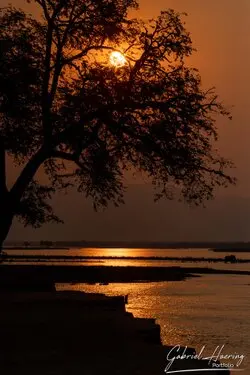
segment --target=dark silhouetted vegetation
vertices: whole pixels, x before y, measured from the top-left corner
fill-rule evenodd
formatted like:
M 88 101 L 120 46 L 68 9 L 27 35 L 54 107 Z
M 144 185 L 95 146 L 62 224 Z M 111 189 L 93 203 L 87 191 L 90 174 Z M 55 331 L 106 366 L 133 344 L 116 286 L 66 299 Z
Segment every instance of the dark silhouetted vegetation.
M 0 115 L 0 245 L 4 241 L 16 215 L 25 225 L 37 227 L 46 222 L 60 222 L 49 203 L 53 193 L 74 186 L 82 193 L 93 200 L 94 208 L 106 207 L 109 202 L 118 205 L 123 203 L 124 183 L 123 176 L 127 169 L 140 170 L 151 180 L 156 190 L 155 198 L 183 198 L 186 202 L 198 204 L 213 197 L 215 186 L 226 186 L 235 181 L 226 172 L 231 163 L 218 155 L 214 147 L 214 142 L 217 138 L 216 120 L 218 115 L 229 116 L 228 112 L 218 100 L 214 89 L 205 90 L 201 85 L 201 79 L 198 71 L 187 66 L 186 59 L 193 51 L 191 40 L 182 20 L 182 15 L 172 10 L 163 11 L 156 19 L 146 22 L 128 18 L 128 11 L 137 8 L 136 0 L 102 0 L 98 1 L 58 0 L 35 0 L 43 15 L 36 18 L 12 7 L 0 9 Z M 20 174 L 10 188 L 6 183 L 6 156 L 20 167 Z M 110 65 L 109 56 L 110 51 L 121 51 L 128 62 L 120 68 Z M 47 183 L 42 184 L 37 176 L 37 170 L 42 167 L 47 177 Z

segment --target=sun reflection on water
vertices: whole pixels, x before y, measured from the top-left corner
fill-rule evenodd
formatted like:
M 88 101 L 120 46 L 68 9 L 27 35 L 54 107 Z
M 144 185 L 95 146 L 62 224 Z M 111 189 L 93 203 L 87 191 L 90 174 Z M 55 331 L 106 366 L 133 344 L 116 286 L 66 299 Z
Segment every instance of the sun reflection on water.
M 180 345 L 185 345 L 185 340 L 187 336 L 196 334 L 193 330 L 187 327 L 180 327 L 179 323 L 175 318 L 176 314 L 180 312 L 179 306 L 186 302 L 184 297 L 178 295 L 178 298 L 172 298 L 172 296 L 167 294 L 167 289 L 175 284 L 172 282 L 157 283 L 153 282 L 154 283 L 113 283 L 106 285 L 101 285 L 97 284 L 93 285 L 85 284 L 57 284 L 57 290 L 66 290 L 83 291 L 89 293 L 102 293 L 108 296 L 127 295 L 128 293 L 128 305 L 126 305 L 126 311 L 131 312 L 135 317 L 144 318 L 155 318 L 157 323 L 161 325 L 161 338 L 164 345 L 175 345 L 177 341 Z M 164 292 L 160 292 L 161 289 Z
M 127 311 L 132 313 L 135 317 L 148 318 L 155 318 L 161 329 L 161 337 L 163 345 L 178 345 L 194 347 L 198 352 L 205 345 L 204 355 L 210 355 L 217 346 L 225 345 L 228 353 L 241 352 L 246 355 L 246 361 L 245 368 L 250 367 L 248 356 L 250 351 L 249 340 L 250 323 L 249 319 L 250 299 L 249 276 L 235 275 L 204 275 L 200 278 L 189 279 L 188 281 L 170 282 L 126 283 L 114 283 L 107 285 L 91 285 L 83 284 L 69 285 L 62 285 L 57 288 L 83 291 L 93 293 L 102 293 L 108 295 L 128 295 Z M 248 375 L 249 372 L 242 371 L 242 375 Z

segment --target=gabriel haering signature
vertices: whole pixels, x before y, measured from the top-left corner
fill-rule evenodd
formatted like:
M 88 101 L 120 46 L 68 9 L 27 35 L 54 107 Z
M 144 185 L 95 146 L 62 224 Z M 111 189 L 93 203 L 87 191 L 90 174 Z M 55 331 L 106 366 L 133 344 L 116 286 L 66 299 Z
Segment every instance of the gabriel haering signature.
M 182 347 L 179 345 L 172 347 L 167 356 L 168 363 L 164 371 L 166 374 L 182 372 L 192 372 L 201 371 L 201 369 L 184 369 L 185 365 L 185 360 L 206 360 L 206 366 L 210 366 L 210 371 L 218 371 L 218 369 L 230 369 L 230 371 L 244 371 L 240 367 L 246 355 L 237 353 L 229 354 L 224 351 L 226 345 L 218 346 L 216 347 L 211 356 L 202 357 L 205 349 L 205 345 L 202 347 L 199 353 L 195 353 L 189 354 L 190 352 L 187 347 Z M 175 361 L 183 360 L 182 370 L 171 371 L 171 368 Z

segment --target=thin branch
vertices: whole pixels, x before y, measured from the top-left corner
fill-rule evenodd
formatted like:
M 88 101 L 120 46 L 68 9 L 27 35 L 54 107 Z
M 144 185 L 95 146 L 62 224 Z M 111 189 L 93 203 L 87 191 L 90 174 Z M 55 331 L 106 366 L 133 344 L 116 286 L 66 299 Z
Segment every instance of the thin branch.
M 57 50 L 54 75 L 50 95 L 51 106 L 57 91 L 58 83 L 63 65 L 61 61 L 63 54 L 63 49 L 66 43 L 69 30 L 71 26 L 75 8 L 78 1 L 79 0 L 75 0 L 71 10 L 68 22 L 68 24 L 65 30 L 61 42 L 58 35 L 58 42 L 59 42 Z M 57 31 L 57 29 L 55 26 L 55 30 Z
M 37 3 L 42 7 L 44 14 L 44 15 L 48 22 L 50 22 L 51 19 L 47 8 L 46 1 L 44 0 L 36 0 Z
M 10 194 L 12 198 L 14 203 L 19 203 L 27 187 L 34 177 L 37 171 L 42 164 L 46 159 L 49 156 L 47 151 L 42 146 L 42 148 L 38 150 L 36 154 L 30 159 L 23 169 L 10 191 Z
M 75 1 L 72 7 L 69 18 L 67 27 L 65 29 L 64 34 L 62 40 L 62 45 L 64 45 L 65 44 L 67 40 L 67 36 L 71 26 L 72 26 L 73 17 L 75 9 L 76 6 L 79 0 L 75 0 Z
M 6 182 L 6 154 L 3 141 L 0 137 L 0 201 L 4 196 L 7 192 L 8 192 Z
M 74 154 L 70 154 L 65 152 L 54 150 L 51 156 L 55 158 L 59 158 L 65 160 L 71 161 L 75 163 L 80 169 L 84 170 L 85 168 L 85 166 L 81 163 L 79 159 L 79 155 Z M 61 175 L 61 177 L 67 177 L 67 175 Z M 69 175 L 70 177 L 70 174 Z
M 97 50 L 106 49 L 112 51 L 116 51 L 117 49 L 112 48 L 114 47 L 103 46 L 105 45 L 101 45 L 99 46 L 91 46 L 85 49 L 81 52 L 80 53 L 75 55 L 68 59 L 65 59 L 64 61 L 64 65 L 68 64 L 72 62 L 85 56 L 91 50 Z
M 49 91 L 50 71 L 51 71 L 50 67 L 51 61 L 51 55 L 53 39 L 53 24 L 49 18 L 48 22 L 48 26 L 46 40 L 46 50 L 44 66 L 45 64 L 45 70 L 43 82 L 42 95 L 42 105 L 43 121 L 44 137 L 44 141 L 45 143 L 49 141 L 51 130 L 50 132 L 49 120 L 50 104 Z
M 83 74 L 80 67 L 73 62 L 68 64 L 73 67 L 77 72 L 83 81 L 84 79 L 86 83 L 86 78 Z
M 54 150 L 51 154 L 51 157 L 56 158 L 62 159 L 75 162 L 76 160 L 76 156 L 73 154 L 71 154 L 61 151 Z
M 218 170 L 211 168 L 212 169 L 199 165 L 198 170 L 200 171 L 204 171 L 210 174 L 212 174 L 216 175 L 220 177 L 224 177 L 226 179 L 231 183 L 235 183 L 236 181 L 236 179 L 231 177 L 227 175 L 226 176 L 222 169 L 216 169 Z

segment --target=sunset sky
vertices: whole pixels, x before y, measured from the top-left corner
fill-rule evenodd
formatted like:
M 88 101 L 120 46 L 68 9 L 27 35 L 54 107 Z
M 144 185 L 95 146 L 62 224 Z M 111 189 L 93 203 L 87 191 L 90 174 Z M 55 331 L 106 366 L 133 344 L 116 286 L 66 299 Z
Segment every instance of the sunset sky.
M 158 15 L 160 11 L 169 8 L 189 13 L 186 19 L 186 27 L 191 33 L 194 46 L 198 50 L 193 56 L 189 62 L 200 70 L 204 87 L 210 87 L 215 86 L 222 101 L 229 106 L 234 106 L 232 110 L 233 119 L 231 122 L 224 119 L 217 124 L 219 131 L 220 139 L 218 146 L 221 154 L 233 160 L 236 166 L 233 173 L 239 180 L 237 186 L 224 191 L 218 191 L 216 200 L 208 204 L 207 208 L 191 209 L 182 204 L 162 200 L 158 204 L 153 203 L 153 191 L 151 187 L 142 183 L 140 178 L 134 179 L 128 177 L 129 188 L 126 197 L 126 205 L 117 209 L 111 207 L 104 212 L 96 213 L 92 210 L 91 203 L 75 192 L 68 195 L 57 195 L 54 200 L 55 211 L 65 220 L 65 225 L 53 226 L 46 225 L 40 230 L 25 229 L 19 224 L 14 225 L 9 236 L 9 240 L 22 240 L 26 239 L 37 240 L 43 239 L 62 240 L 149 240 L 153 241 L 212 240 L 250 240 L 250 150 L 249 146 L 250 134 L 250 97 L 249 93 L 250 75 L 250 0 L 212 0 L 208 1 L 194 0 L 141 0 L 137 17 L 150 18 Z M 26 7 L 24 0 L 1 0 L 1 6 L 5 6 L 10 2 L 15 6 Z

